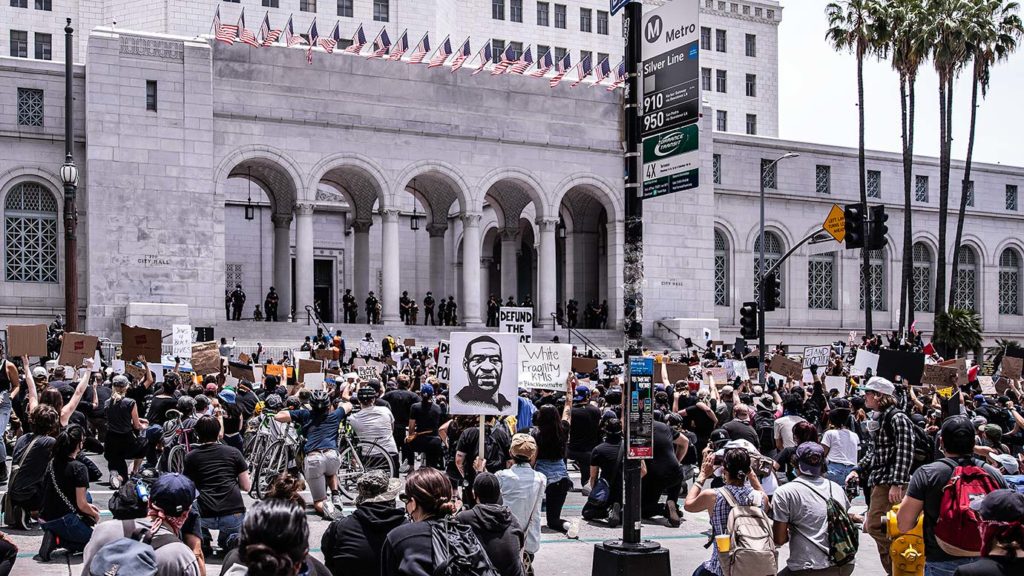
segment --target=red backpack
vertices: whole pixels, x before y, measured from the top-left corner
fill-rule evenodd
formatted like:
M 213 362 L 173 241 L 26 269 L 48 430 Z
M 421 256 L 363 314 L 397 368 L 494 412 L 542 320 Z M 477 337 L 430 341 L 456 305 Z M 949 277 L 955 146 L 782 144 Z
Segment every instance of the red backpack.
M 941 459 L 943 463 L 953 468 L 952 476 L 943 489 L 938 518 L 934 528 L 935 541 L 945 553 L 957 557 L 979 557 L 982 546 L 980 523 L 975 511 L 970 508 L 971 502 L 999 488 L 994 479 L 981 467 L 973 464 L 962 465 L 949 459 Z

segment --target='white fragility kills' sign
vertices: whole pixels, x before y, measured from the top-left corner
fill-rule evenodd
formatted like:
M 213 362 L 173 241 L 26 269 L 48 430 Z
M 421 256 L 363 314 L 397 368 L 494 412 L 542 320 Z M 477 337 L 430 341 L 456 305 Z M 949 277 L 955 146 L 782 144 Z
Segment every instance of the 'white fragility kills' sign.
M 532 342 L 532 333 L 534 313 L 532 308 L 524 307 L 501 307 L 499 310 L 499 331 L 503 333 L 513 333 L 519 335 L 519 341 L 522 343 L 528 343 Z
M 519 385 L 528 388 L 552 390 L 556 391 L 564 389 L 566 379 L 571 369 L 572 357 L 572 346 L 568 344 L 545 344 L 519 343 Z

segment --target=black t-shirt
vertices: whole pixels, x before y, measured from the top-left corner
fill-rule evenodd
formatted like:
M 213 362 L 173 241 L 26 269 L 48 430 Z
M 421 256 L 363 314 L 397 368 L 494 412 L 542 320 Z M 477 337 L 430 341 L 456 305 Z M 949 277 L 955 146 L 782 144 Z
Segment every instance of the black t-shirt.
M 653 458 L 648 464 L 648 473 L 654 477 L 671 478 L 680 475 L 680 464 L 675 452 L 675 446 L 673 442 L 678 438 L 679 434 L 666 424 L 662 422 L 655 421 L 653 431 L 654 442 L 653 451 Z
M 237 449 L 218 443 L 195 445 L 191 452 L 185 457 L 184 474 L 193 480 L 199 493 L 199 507 L 202 518 L 211 518 L 246 512 L 237 476 L 248 469 L 244 457 Z
M 146 418 L 151 424 L 158 424 L 162 425 L 166 420 L 166 413 L 168 410 L 175 409 L 177 404 L 177 399 L 172 397 L 160 396 L 155 396 L 151 398 Z
M 701 407 L 695 405 L 685 409 L 684 414 L 684 421 L 686 428 L 693 431 L 701 438 L 709 438 L 715 424 L 711 416 Z
M 611 483 L 614 469 L 618 465 L 618 461 L 621 444 L 621 437 L 616 437 L 614 442 L 605 441 L 601 443 L 592 450 L 591 457 L 591 465 L 597 467 L 600 472 L 600 477 Z
M 132 410 L 136 405 L 136 401 L 130 398 L 125 397 L 115 403 L 112 398 L 106 408 L 108 432 L 120 434 L 128 434 L 134 431 L 132 415 Z
M 225 404 L 221 407 L 224 412 L 223 419 L 223 430 L 225 435 L 236 434 L 240 432 L 242 424 L 242 414 L 241 410 L 237 404 Z
M 112 393 L 112 390 L 109 384 L 97 385 L 95 389 L 95 395 L 98 397 L 97 408 L 86 415 L 92 418 L 106 419 L 106 407 Z M 94 396 L 93 387 L 89 386 L 85 391 L 81 400 L 80 407 L 87 406 L 91 408 Z
M 419 401 L 419 397 L 411 391 L 398 389 L 389 391 L 384 394 L 382 398 L 388 404 L 395 419 L 396 425 L 407 426 L 410 419 L 410 415 L 411 407 Z
M 561 433 L 562 441 L 560 442 L 558 438 L 552 437 L 550 438 L 538 431 L 534 436 L 538 447 L 537 454 L 537 459 L 542 460 L 561 460 L 565 458 L 566 444 L 565 440 L 570 430 L 570 423 L 564 420 L 559 420 L 559 426 Z
M 971 563 L 958 567 L 954 573 L 954 576 L 1016 576 L 1024 573 L 1024 558 L 1014 558 L 999 556 L 987 556 L 989 557 L 980 558 Z
M 427 432 L 432 431 L 435 436 L 442 422 L 443 411 L 439 406 L 433 403 L 429 403 L 424 405 L 421 401 L 412 405 L 409 415 L 409 419 L 416 421 L 416 428 L 415 432 Z
M 259 400 L 258 396 L 250 390 L 248 391 L 237 390 L 236 393 L 236 404 L 240 409 L 244 418 L 248 419 L 254 414 L 256 405 L 258 404 Z
M 88 468 L 76 459 L 71 461 L 53 462 L 53 474 L 56 481 L 56 488 L 53 480 L 45 470 L 44 474 L 48 477 L 43 480 L 43 504 L 40 513 L 41 518 L 48 521 L 58 519 L 71 512 L 78 511 L 70 509 L 57 491 L 59 486 L 60 491 L 71 505 L 75 506 L 77 498 L 76 493 L 76 488 L 89 488 Z
M 757 433 L 753 427 L 746 423 L 733 419 L 724 424 L 722 427 L 729 435 L 731 440 L 746 440 L 755 446 L 759 445 Z
M 33 496 L 39 489 L 46 475 L 46 470 L 51 458 L 51 450 L 56 441 L 53 437 L 32 433 L 28 433 L 21 436 L 16 443 L 13 453 L 13 462 L 20 462 L 20 468 L 18 474 L 14 476 L 15 482 L 7 488 L 17 501 L 23 501 Z M 31 444 L 31 450 L 26 455 L 26 451 Z
M 569 450 L 576 451 L 589 452 L 600 443 L 601 439 L 600 429 L 601 411 L 594 405 L 588 403 L 583 405 L 573 406 L 572 411 L 571 423 L 568 446 Z

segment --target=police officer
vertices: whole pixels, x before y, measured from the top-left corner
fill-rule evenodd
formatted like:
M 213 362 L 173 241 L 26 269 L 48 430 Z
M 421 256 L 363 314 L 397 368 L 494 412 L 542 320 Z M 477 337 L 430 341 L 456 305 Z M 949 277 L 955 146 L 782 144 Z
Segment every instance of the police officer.
M 370 291 L 368 296 L 365 301 L 365 308 L 369 324 L 375 324 L 379 323 L 379 301 L 372 290 Z
M 434 315 L 435 300 L 431 291 L 428 291 L 423 301 L 424 311 L 424 325 L 427 325 L 428 318 L 431 326 L 436 325 Z
M 455 301 L 453 296 L 449 296 L 446 309 L 447 315 L 448 326 L 457 326 L 457 305 Z
M 244 303 L 246 299 L 246 295 L 242 288 L 241 284 L 236 284 L 235 290 L 230 294 L 231 306 L 232 310 L 231 319 L 235 321 L 241 320 L 241 316 Z
M 351 293 L 351 289 L 346 289 L 342 299 L 344 319 L 345 323 L 356 323 L 357 309 L 358 308 L 355 297 Z
M 400 319 L 403 323 L 408 324 L 409 312 L 409 307 L 411 300 L 408 296 L 408 292 L 403 290 L 399 303 L 399 313 Z
M 268 293 L 265 298 L 264 307 L 264 311 L 266 315 L 266 321 L 271 322 L 278 322 L 278 316 L 279 296 L 274 287 L 270 287 Z

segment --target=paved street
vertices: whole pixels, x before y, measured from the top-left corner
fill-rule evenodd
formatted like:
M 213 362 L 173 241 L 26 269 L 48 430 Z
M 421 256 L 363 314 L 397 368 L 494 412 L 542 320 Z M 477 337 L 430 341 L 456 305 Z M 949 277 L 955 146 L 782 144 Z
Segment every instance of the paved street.
M 539 576 L 585 576 L 591 572 L 594 543 L 621 536 L 621 529 L 611 529 L 599 522 L 589 523 L 583 522 L 578 541 L 569 540 L 560 534 L 544 529 L 541 549 L 534 564 Z M 656 540 L 670 550 L 672 571 L 674 575 L 687 576 L 710 554 L 703 546 L 707 540 L 706 532 L 710 527 L 706 514 L 695 515 L 687 514 L 682 525 L 676 530 L 656 521 L 644 523 L 643 534 L 645 538 Z M 48 563 L 37 563 L 32 558 L 37 551 L 41 538 L 38 533 L 8 531 L 20 549 L 19 559 L 12 574 L 41 576 L 69 574 L 67 560 L 61 551 Z M 855 572 L 857 576 L 878 575 L 881 570 L 873 542 L 863 534 Z M 321 559 L 320 539 L 328 524 L 319 517 L 309 514 L 312 553 Z M 103 483 L 95 483 L 91 492 L 105 519 L 111 518 L 106 506 L 112 491 Z M 569 494 L 563 517 L 569 518 L 578 515 L 586 499 L 578 492 Z M 220 556 L 208 560 L 208 576 L 218 576 Z M 75 576 L 81 573 L 81 555 L 70 558 L 71 574 Z M 861 498 L 855 502 L 855 511 L 863 513 L 865 507 Z M 107 469 L 101 456 L 92 456 L 103 471 Z M 781 552 L 780 563 L 784 561 L 786 551 L 785 546 Z M 573 474 L 574 479 L 578 482 L 578 475 Z

